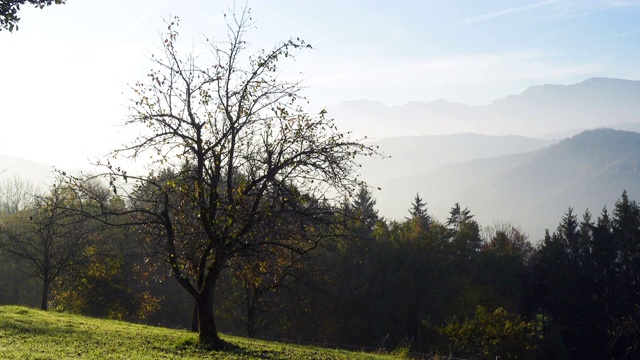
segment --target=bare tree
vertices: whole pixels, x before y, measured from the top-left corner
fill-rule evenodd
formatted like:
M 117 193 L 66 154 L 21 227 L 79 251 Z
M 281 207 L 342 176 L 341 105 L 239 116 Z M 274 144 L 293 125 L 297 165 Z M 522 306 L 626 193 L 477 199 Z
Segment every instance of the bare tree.
M 234 257 L 268 253 L 260 249 L 277 247 L 300 253 L 310 251 L 329 236 L 330 231 L 316 232 L 318 222 L 331 226 L 330 203 L 351 190 L 359 183 L 353 172 L 355 156 L 375 154 L 375 150 L 338 131 L 323 109 L 317 116 L 307 113 L 299 82 L 287 82 L 278 78 L 278 61 L 292 56 L 294 50 L 310 48 L 303 40 L 293 39 L 278 44 L 270 51 L 261 51 L 251 57 L 247 55 L 246 31 L 252 26 L 250 9 L 227 17 L 228 40 L 222 43 L 209 41 L 213 64 L 203 67 L 196 63 L 206 56 L 180 56 L 177 44 L 177 18 L 170 23 L 163 43 L 164 55 L 152 58 L 155 66 L 145 82 L 135 83 L 134 90 L 136 95 L 126 124 L 137 127 L 142 125 L 148 129 L 132 143 L 112 154 L 115 158 L 152 159 L 157 172 L 142 176 L 133 176 L 115 165 L 113 159 L 105 164 L 111 188 L 126 200 L 128 207 L 121 211 L 104 213 L 103 222 L 116 222 L 111 215 L 127 216 L 126 224 L 143 226 L 145 236 L 156 243 L 156 250 L 169 263 L 173 276 L 193 297 L 197 305 L 199 339 L 202 344 L 217 349 L 229 346 L 218 337 L 214 315 L 214 300 L 216 285 L 222 271 Z M 271 225 L 286 220 L 301 236 L 281 236 Z M 70 179 L 81 196 L 94 200 L 92 193 L 83 188 L 81 179 Z M 135 183 L 134 190 L 122 185 L 126 181 Z
M 70 214 L 67 210 L 70 206 L 72 192 L 60 186 L 53 186 L 48 194 L 40 196 L 33 195 L 33 201 L 30 207 L 14 206 L 9 207 L 17 210 L 13 212 L 4 212 L 0 217 L 0 249 L 8 254 L 25 260 L 30 265 L 30 269 L 25 269 L 29 274 L 41 280 L 43 285 L 41 306 L 42 310 L 48 310 L 48 298 L 53 282 L 65 272 L 79 263 L 83 255 L 83 246 L 86 236 L 82 234 L 82 220 Z M 19 192 L 14 192 L 21 199 L 27 196 Z M 9 201 L 9 204 L 17 204 L 19 200 Z
M 6 214 L 13 214 L 28 208 L 32 203 L 37 191 L 33 184 L 20 178 L 20 177 L 16 175 L 6 180 L 0 186 L 0 212 Z

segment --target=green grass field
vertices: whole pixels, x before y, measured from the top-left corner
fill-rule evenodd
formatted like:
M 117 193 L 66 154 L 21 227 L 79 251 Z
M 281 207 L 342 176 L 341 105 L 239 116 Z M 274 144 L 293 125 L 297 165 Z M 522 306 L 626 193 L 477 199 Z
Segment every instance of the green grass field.
M 24 307 L 12 306 L 0 306 L 0 359 L 199 359 L 393 359 L 394 356 L 351 352 L 285 344 L 226 336 L 222 337 L 239 348 L 235 350 L 223 352 L 206 351 L 197 345 L 197 335 L 186 331 L 147 326 L 117 321 L 97 319 L 61 313 L 41 311 Z

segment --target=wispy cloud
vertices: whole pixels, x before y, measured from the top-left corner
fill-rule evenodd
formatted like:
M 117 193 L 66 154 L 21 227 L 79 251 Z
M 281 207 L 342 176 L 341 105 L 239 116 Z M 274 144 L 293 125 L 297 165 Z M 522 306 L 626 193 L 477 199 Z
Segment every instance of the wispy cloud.
M 560 0 L 546 0 L 532 4 L 504 9 L 481 15 L 467 18 L 460 21 L 461 24 L 471 24 L 486 21 L 495 18 L 532 9 L 547 6 L 558 2 Z
M 640 30 L 636 30 L 638 31 L 630 31 L 617 33 L 609 35 L 596 37 L 587 40 L 585 41 L 603 40 L 617 38 L 619 38 L 633 35 L 640 34 Z
M 156 6 L 152 9 L 143 14 L 139 19 L 130 26 L 118 36 L 117 41 L 121 40 L 126 36 L 145 22 L 148 17 L 154 13 L 163 6 L 167 2 L 166 0 L 161 2 Z
M 640 8 L 640 4 L 637 0 L 629 1 L 619 1 L 601 0 L 594 2 L 585 2 L 563 1 L 558 3 L 559 6 L 555 7 L 553 12 L 548 13 L 544 18 L 546 19 L 561 18 L 567 18 L 589 16 L 595 13 L 610 10 L 634 8 Z

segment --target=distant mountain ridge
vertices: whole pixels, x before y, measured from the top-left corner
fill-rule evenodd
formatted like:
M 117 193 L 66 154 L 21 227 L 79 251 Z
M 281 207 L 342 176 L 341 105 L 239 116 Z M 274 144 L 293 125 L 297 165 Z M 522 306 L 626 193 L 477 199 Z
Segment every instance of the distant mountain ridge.
M 463 162 L 475 159 L 496 157 L 510 154 L 527 152 L 539 149 L 557 142 L 557 140 L 532 138 L 512 135 L 506 136 L 495 136 L 467 133 L 458 134 L 411 136 L 386 138 L 369 143 L 377 147 L 385 158 L 369 157 L 358 159 L 362 165 L 362 178 L 374 186 L 378 186 L 391 179 L 422 173 L 426 173 L 436 168 L 447 164 Z
M 571 206 L 580 214 L 587 208 L 597 217 L 604 206 L 611 208 L 623 190 L 627 190 L 631 198 L 640 198 L 640 133 L 608 129 L 598 129 L 584 132 L 555 144 L 532 152 L 471 161 L 443 166 L 425 174 L 416 174 L 387 182 L 380 193 L 378 204 L 381 213 L 393 218 L 404 217 L 412 199 L 418 191 L 425 200 L 431 213 L 442 220 L 455 202 L 469 207 L 483 225 L 490 225 L 495 222 L 508 221 L 521 226 L 530 234 L 533 241 L 543 238 L 545 227 L 554 230 L 564 212 Z M 404 205 L 398 205 L 397 199 L 404 199 Z
M 376 139 L 395 136 L 457 133 L 468 132 L 492 135 L 512 135 L 535 136 L 551 133 L 610 126 L 621 123 L 640 123 L 640 81 L 606 78 L 591 78 L 576 84 L 568 85 L 540 85 L 530 87 L 521 93 L 496 100 L 488 105 L 472 106 L 440 100 L 428 102 L 410 102 L 404 105 L 388 107 L 379 102 L 360 100 L 344 102 L 329 110 L 329 114 L 335 118 L 340 129 L 353 131 L 357 136 L 366 136 Z
M 21 180 L 29 182 L 38 187 L 45 187 L 48 185 L 52 184 L 54 179 L 53 166 L 37 163 L 33 161 L 13 156 L 0 155 L 0 183 L 15 176 L 19 177 Z

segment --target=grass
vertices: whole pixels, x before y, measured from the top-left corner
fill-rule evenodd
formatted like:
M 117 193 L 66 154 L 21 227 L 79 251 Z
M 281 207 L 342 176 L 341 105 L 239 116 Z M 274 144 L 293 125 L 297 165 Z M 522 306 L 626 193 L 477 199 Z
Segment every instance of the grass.
M 393 359 L 393 356 L 352 352 L 286 344 L 227 336 L 223 336 L 223 339 L 237 346 L 237 350 L 216 352 L 204 350 L 197 345 L 197 335 L 190 332 L 128 323 L 116 321 L 90 318 L 62 313 L 48 312 L 17 306 L 0 306 L 0 359 L 197 359 L 320 359 L 324 360 L 359 359 Z

